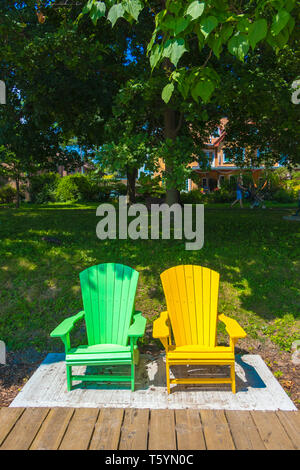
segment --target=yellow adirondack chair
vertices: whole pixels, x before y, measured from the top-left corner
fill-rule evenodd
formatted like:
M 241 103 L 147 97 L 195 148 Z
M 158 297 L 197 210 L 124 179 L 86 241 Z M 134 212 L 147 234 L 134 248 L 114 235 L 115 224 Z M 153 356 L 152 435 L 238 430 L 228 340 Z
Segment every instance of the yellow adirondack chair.
M 235 375 L 235 357 L 234 348 L 238 339 L 246 336 L 245 332 L 236 321 L 222 314 L 218 314 L 219 273 L 205 267 L 190 265 L 181 265 L 162 272 L 161 277 L 167 305 L 167 311 L 161 313 L 160 317 L 153 323 L 153 338 L 159 338 L 166 350 L 166 364 L 167 386 L 168 393 L 170 393 L 170 383 L 181 384 L 208 384 L 231 383 L 232 393 L 236 392 Z M 182 378 L 170 379 L 169 369 L 170 365 L 181 365 L 189 365 L 230 365 L 230 378 Z M 217 320 L 224 322 L 226 326 L 226 330 L 230 337 L 230 346 L 216 346 Z

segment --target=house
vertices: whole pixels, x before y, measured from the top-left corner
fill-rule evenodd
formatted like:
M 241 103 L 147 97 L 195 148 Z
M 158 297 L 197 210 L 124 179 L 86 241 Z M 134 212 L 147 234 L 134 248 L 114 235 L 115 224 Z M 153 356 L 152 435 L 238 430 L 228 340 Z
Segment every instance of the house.
M 210 192 L 221 186 L 222 182 L 227 179 L 236 178 L 240 175 L 242 176 L 244 171 L 249 171 L 249 169 L 242 169 L 233 162 L 232 163 L 226 154 L 226 134 L 225 127 L 227 120 L 225 118 L 220 121 L 220 124 L 210 137 L 204 148 L 202 150 L 207 156 L 210 163 L 210 168 L 206 170 L 201 169 L 196 161 L 190 165 L 194 172 L 197 174 L 198 178 L 188 179 L 186 183 L 186 191 L 202 188 L 206 192 Z M 265 167 L 261 166 L 261 167 L 251 169 L 254 181 L 258 181 Z M 275 164 L 274 168 L 279 167 L 279 164 Z M 198 184 L 192 180 L 198 180 Z
M 75 168 L 71 170 L 67 170 L 63 165 L 59 165 L 57 168 L 58 173 L 61 177 L 66 176 L 72 174 L 79 173 L 83 174 L 87 172 L 90 168 L 91 170 L 91 165 L 83 162 L 82 166 Z M 85 152 L 84 150 L 79 147 L 75 142 L 74 144 L 66 146 L 65 149 L 70 152 L 75 152 L 79 155 L 81 160 L 83 161 L 83 159 L 86 153 L 90 153 L 90 151 Z
M 73 170 L 66 170 L 66 168 L 62 165 L 58 166 L 57 170 L 60 176 L 63 177 L 72 174 L 79 173 L 84 174 L 91 167 L 87 164 L 84 164 L 80 167 L 78 167 Z
M 228 119 L 223 118 L 215 130 L 210 136 L 208 141 L 202 150 L 207 156 L 210 163 L 210 168 L 206 170 L 201 169 L 197 161 L 194 162 L 190 165 L 196 175 L 197 173 L 197 178 L 191 178 L 186 181 L 186 186 L 185 191 L 188 191 L 199 188 L 203 188 L 205 192 L 210 192 L 221 186 L 222 182 L 227 179 L 235 178 L 239 175 L 242 175 L 244 171 L 249 171 L 236 166 L 236 164 L 231 162 L 226 154 L 226 134 L 225 127 Z M 74 173 L 85 173 L 92 166 L 84 164 L 82 167 L 67 172 L 63 166 L 59 166 L 58 169 L 60 176 L 65 176 Z M 264 169 L 263 167 L 251 169 L 255 181 L 259 179 Z M 142 172 L 148 174 L 152 174 L 152 172 L 146 169 L 145 165 L 138 170 L 138 178 Z M 126 175 L 119 173 L 118 178 L 122 183 L 127 184 Z M 74 145 L 66 147 L 70 150 L 75 150 L 81 154 L 80 148 Z M 164 169 L 164 164 L 161 160 L 160 165 L 161 169 Z M 280 166 L 277 163 L 274 168 Z M 154 175 L 160 174 L 155 172 Z
M 202 188 L 206 192 L 211 192 L 220 187 L 223 181 L 236 177 L 244 172 L 249 170 L 238 167 L 235 163 L 231 162 L 226 154 L 226 133 L 225 128 L 227 120 L 225 117 L 210 136 L 208 141 L 202 151 L 207 155 L 210 166 L 207 170 L 203 170 L 196 161 L 190 164 L 195 177 L 189 178 L 186 182 L 186 186 L 185 191 L 189 191 Z M 78 173 L 84 174 L 93 168 L 91 163 L 84 163 L 79 167 L 69 171 L 63 166 L 58 166 L 57 171 L 61 177 L 71 174 Z M 264 169 L 262 165 L 261 167 L 251 169 L 255 181 L 259 180 Z M 80 156 L 84 157 L 84 152 L 75 144 L 67 147 L 67 149 L 78 152 Z M 116 176 L 122 184 L 127 184 L 126 176 L 120 173 Z M 148 174 L 152 174 L 152 172 L 146 169 L 145 165 L 138 170 L 138 178 L 142 172 Z M 161 169 L 165 168 L 162 160 L 160 164 Z M 273 168 L 280 167 L 277 163 Z M 0 180 L 0 185 L 5 183 Z M 158 175 L 159 171 L 153 174 Z M 15 183 L 9 182 L 13 185 Z

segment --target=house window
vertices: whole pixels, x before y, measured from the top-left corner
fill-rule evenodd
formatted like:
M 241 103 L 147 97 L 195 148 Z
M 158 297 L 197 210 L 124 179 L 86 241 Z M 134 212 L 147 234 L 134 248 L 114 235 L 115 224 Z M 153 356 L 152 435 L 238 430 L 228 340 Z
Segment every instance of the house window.
M 219 137 L 220 133 L 220 129 L 218 128 L 217 128 L 213 131 L 212 136 L 212 137 L 216 138 Z
M 218 184 L 219 182 L 218 186 L 221 187 L 223 184 L 225 180 L 225 176 L 224 175 L 220 175 L 219 177 Z
M 143 166 L 143 167 L 139 169 L 138 174 L 138 178 L 140 177 L 141 173 L 144 173 L 146 175 L 153 175 L 153 171 L 149 170 L 145 168 L 146 165 Z
M 191 189 L 191 180 L 189 179 L 188 178 L 185 182 L 185 187 L 183 191 L 185 192 L 189 192 Z
M 207 188 L 208 186 L 207 182 L 207 178 L 202 178 L 202 186 L 203 188 Z
M 226 152 L 227 151 L 223 150 L 223 163 L 230 163 L 230 156 L 226 156 Z
M 236 153 L 235 155 L 232 151 L 232 155 L 230 155 L 224 148 L 223 151 L 223 163 L 232 163 L 232 160 L 235 158 L 240 158 L 240 154 Z M 245 158 L 245 148 L 243 148 L 242 151 L 242 160 L 246 159 Z
M 214 152 L 206 151 L 204 152 L 208 160 L 209 165 L 212 167 L 216 166 L 215 165 L 215 159 Z

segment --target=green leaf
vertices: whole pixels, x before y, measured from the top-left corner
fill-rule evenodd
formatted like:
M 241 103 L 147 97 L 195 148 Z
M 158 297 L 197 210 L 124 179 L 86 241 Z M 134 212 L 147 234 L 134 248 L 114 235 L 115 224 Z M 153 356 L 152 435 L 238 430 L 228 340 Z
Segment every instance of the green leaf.
M 289 34 L 291 34 L 294 28 L 295 24 L 295 20 L 291 15 L 289 22 L 288 20 L 287 26 Z
M 211 41 L 210 46 L 212 49 L 217 58 L 221 57 L 220 56 L 220 53 L 222 49 L 222 38 L 220 37 L 213 37 Z
M 252 48 L 253 49 L 254 49 L 257 43 L 266 37 L 268 28 L 266 19 L 259 19 L 252 24 L 249 29 L 249 41 Z
M 275 15 L 271 28 L 271 34 L 274 36 L 278 35 L 286 25 L 290 19 L 291 16 L 286 10 L 282 9 L 278 11 L 279 12 Z
M 228 39 L 229 39 L 233 32 L 233 27 L 229 24 L 223 24 L 222 28 L 220 32 L 221 37 L 224 43 L 226 43 Z
M 205 3 L 197 0 L 191 3 L 186 10 L 185 15 L 188 15 L 194 20 L 198 18 L 203 14 L 205 7 Z
M 237 30 L 244 33 L 247 33 L 251 24 L 249 21 L 249 19 L 247 18 L 241 17 L 237 24 Z
M 155 20 L 155 25 L 157 29 L 163 21 L 165 16 L 167 15 L 167 10 L 164 10 L 160 11 L 157 15 L 156 13 Z
M 295 6 L 296 2 L 296 0 L 286 0 L 285 3 L 285 11 L 286 9 L 289 13 Z
M 92 8 L 94 4 L 94 0 L 89 0 L 84 7 L 82 11 L 83 14 L 85 14 L 89 12 Z
M 143 8 L 143 7 L 142 3 L 138 0 L 124 0 L 122 3 L 124 7 L 126 12 L 128 13 L 137 21 L 139 15 Z
M 249 49 L 249 43 L 248 39 L 246 35 L 242 33 L 239 33 L 231 38 L 228 43 L 228 49 L 230 53 L 238 58 L 239 60 L 244 61 L 244 58 L 247 53 Z
M 150 63 L 152 70 L 153 70 L 161 58 L 162 56 L 162 46 L 159 44 L 155 44 L 151 51 L 150 58 Z
M 180 38 L 175 38 L 177 39 L 170 39 L 165 43 L 163 51 L 163 57 L 168 57 L 170 60 L 174 65 L 176 67 L 179 60 L 184 53 L 187 49 L 185 47 L 185 43 L 184 39 Z
M 215 84 L 209 79 L 205 78 L 201 78 L 191 90 L 191 94 L 195 101 L 198 102 L 199 95 L 206 104 L 209 100 L 215 88 Z
M 176 18 L 171 16 L 167 16 L 161 25 L 162 30 L 171 30 L 174 35 L 180 34 L 183 30 L 184 31 L 189 24 L 190 23 L 189 19 L 181 17 Z
M 95 25 L 97 24 L 97 20 L 105 15 L 106 7 L 105 3 L 100 1 L 96 1 L 98 2 L 94 3 L 91 9 L 90 14 L 91 19 Z
M 178 90 L 182 95 L 185 100 L 187 98 L 189 93 L 190 87 L 188 80 L 186 80 L 184 76 L 179 80 L 178 81 Z
M 205 38 L 215 29 L 218 24 L 218 22 L 217 18 L 213 16 L 209 16 L 201 20 L 200 27 L 201 31 L 205 37 Z
M 275 47 L 277 47 L 281 49 L 288 41 L 289 38 L 289 34 L 287 28 L 284 28 L 274 39 L 275 43 Z
M 147 46 L 147 55 L 149 54 L 151 50 L 156 39 L 157 31 L 156 27 L 155 30 L 154 30 L 150 41 Z
M 205 42 L 205 38 L 203 34 L 202 34 L 200 30 L 197 30 L 196 35 L 197 33 L 198 40 L 198 44 L 199 50 L 203 50 L 202 49 L 204 46 Z
M 173 0 L 168 0 L 166 4 L 166 9 L 170 12 L 175 14 L 176 15 L 178 14 L 181 8 L 181 6 L 180 2 L 176 2 Z
M 125 10 L 122 4 L 118 3 L 120 4 L 116 4 L 111 7 L 108 13 L 107 19 L 112 23 L 112 26 L 114 26 L 116 22 L 119 18 L 123 17 Z
M 162 98 L 165 103 L 168 103 L 171 97 L 174 90 L 174 84 L 172 83 L 170 83 L 166 85 L 162 91 Z
M 75 24 L 78 24 L 82 17 L 84 17 L 85 14 L 90 14 L 90 12 L 94 5 L 95 1 L 96 0 L 89 0 L 85 5 L 81 13 L 80 13 L 75 21 Z

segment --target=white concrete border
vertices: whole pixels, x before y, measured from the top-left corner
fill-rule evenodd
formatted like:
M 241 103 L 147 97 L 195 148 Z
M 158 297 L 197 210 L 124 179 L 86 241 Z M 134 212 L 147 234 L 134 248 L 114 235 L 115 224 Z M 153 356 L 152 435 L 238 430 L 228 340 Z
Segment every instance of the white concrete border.
M 99 385 L 91 383 L 84 388 L 83 383 L 78 383 L 78 387 L 70 392 L 66 391 L 66 376 L 64 358 L 64 354 L 49 354 L 20 392 L 10 406 L 17 407 L 105 407 L 123 408 L 176 409 L 190 408 L 197 409 L 250 410 L 298 410 L 295 406 L 259 355 L 246 355 L 236 358 L 236 371 L 237 393 L 233 395 L 229 385 L 205 386 L 172 386 L 171 395 L 167 394 L 165 382 L 165 357 L 163 353 L 155 358 L 145 355 L 141 355 L 140 363 L 136 371 L 136 391 L 131 392 L 126 384 L 116 388 L 116 384 Z M 227 369 L 223 367 L 211 366 L 210 372 L 214 371 L 217 375 L 222 376 Z M 77 373 L 82 373 L 83 369 L 78 369 Z M 199 373 L 199 368 L 193 371 Z M 191 368 L 189 374 L 193 373 Z

